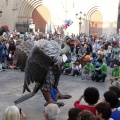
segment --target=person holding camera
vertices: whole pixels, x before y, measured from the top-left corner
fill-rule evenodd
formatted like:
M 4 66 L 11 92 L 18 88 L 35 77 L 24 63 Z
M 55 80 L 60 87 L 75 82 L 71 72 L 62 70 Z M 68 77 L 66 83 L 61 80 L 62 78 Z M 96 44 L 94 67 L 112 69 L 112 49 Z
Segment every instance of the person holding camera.
M 94 87 L 89 87 L 87 88 L 86 88 L 83 94 L 84 95 L 82 95 L 78 98 L 79 99 L 75 101 L 74 104 L 75 108 L 78 108 L 81 112 L 85 110 L 89 110 L 90 111 L 95 115 L 96 115 L 96 111 L 95 104 L 98 102 L 99 98 L 99 93 L 98 89 L 97 89 Z M 84 99 L 87 104 L 81 104 L 81 100 L 83 99 L 84 97 Z
M 19 110 L 16 106 L 10 106 L 6 108 L 3 114 L 3 116 L 2 120 L 26 120 L 26 115 L 21 111 L 21 107 Z

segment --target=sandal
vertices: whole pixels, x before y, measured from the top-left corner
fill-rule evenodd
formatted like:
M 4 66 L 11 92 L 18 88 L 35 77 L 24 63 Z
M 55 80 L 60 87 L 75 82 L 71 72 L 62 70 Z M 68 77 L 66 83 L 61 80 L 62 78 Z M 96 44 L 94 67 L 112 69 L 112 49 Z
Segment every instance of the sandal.
M 59 105 L 57 106 L 59 107 L 63 107 L 65 104 L 62 102 L 60 102 L 55 104 Z
M 58 98 L 59 99 L 69 99 L 73 97 L 70 95 L 63 95 Z
M 65 95 L 65 99 L 69 99 L 73 97 L 70 95 Z

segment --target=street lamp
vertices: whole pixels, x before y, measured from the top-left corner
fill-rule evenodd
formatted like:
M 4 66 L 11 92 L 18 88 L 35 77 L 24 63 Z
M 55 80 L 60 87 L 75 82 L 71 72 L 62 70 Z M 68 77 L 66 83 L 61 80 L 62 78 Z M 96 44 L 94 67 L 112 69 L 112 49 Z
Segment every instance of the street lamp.
M 27 17 L 27 33 L 29 29 L 29 22 Z
M 0 17 L 1 17 L 3 12 L 0 10 Z
M 77 13 L 76 12 L 76 17 L 79 21 L 79 36 L 81 32 L 82 19 L 83 20 L 85 20 L 86 14 L 83 14 L 80 10 L 79 14 Z

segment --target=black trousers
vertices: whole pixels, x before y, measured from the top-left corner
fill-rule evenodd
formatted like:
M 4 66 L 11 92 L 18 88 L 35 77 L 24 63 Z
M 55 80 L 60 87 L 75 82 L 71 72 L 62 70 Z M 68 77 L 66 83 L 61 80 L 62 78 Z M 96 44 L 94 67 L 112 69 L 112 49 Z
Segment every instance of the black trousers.
M 79 71 L 75 69 L 74 71 L 73 69 L 73 76 L 78 75 L 79 75 Z
M 107 75 L 103 73 L 99 74 L 100 73 L 96 73 L 92 75 L 92 80 L 98 82 L 99 82 L 101 79 L 103 83 L 104 82 Z

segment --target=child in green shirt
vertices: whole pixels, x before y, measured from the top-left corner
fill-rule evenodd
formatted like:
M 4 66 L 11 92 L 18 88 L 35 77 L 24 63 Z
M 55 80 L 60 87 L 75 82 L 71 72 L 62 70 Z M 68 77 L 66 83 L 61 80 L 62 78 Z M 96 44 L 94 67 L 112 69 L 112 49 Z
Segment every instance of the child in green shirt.
M 107 75 L 107 66 L 103 61 L 102 59 L 98 59 L 97 61 L 102 65 L 98 68 L 95 68 L 95 70 L 101 70 L 101 74 L 97 75 L 99 74 L 95 75 L 95 79 L 93 79 L 97 81 L 95 82 L 99 82 L 101 79 L 103 83 L 104 82 Z
M 110 78 L 111 81 L 115 81 L 120 79 L 120 72 L 119 63 L 114 63 L 114 68 L 112 70 Z
M 71 73 L 72 69 L 72 63 L 68 61 L 67 61 L 64 66 L 63 69 L 63 74 L 67 75 Z
M 91 61 L 86 61 L 86 65 L 83 67 L 82 74 L 83 77 L 82 80 L 84 79 L 88 79 L 89 76 L 90 78 L 95 71 L 95 68 L 93 64 L 91 63 L 89 62 Z

